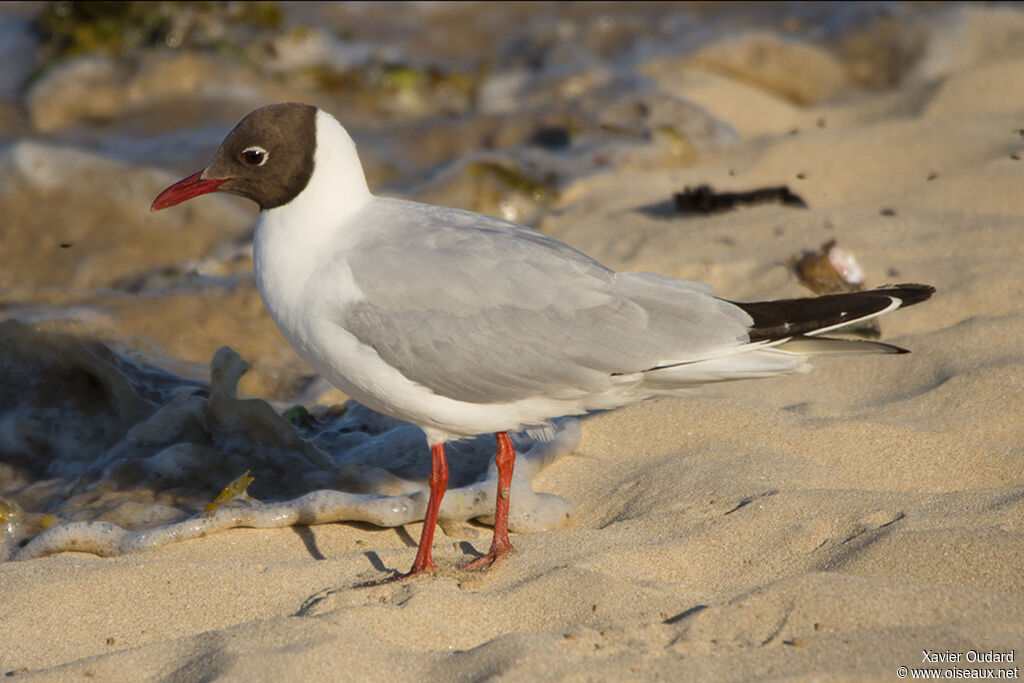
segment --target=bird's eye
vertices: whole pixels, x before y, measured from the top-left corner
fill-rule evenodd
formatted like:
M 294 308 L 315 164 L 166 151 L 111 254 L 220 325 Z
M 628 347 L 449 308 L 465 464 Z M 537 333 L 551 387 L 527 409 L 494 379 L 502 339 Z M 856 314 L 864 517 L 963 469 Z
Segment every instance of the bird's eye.
M 245 164 L 258 167 L 264 165 L 268 159 L 269 155 L 265 149 L 259 146 L 251 146 L 242 151 L 241 157 Z

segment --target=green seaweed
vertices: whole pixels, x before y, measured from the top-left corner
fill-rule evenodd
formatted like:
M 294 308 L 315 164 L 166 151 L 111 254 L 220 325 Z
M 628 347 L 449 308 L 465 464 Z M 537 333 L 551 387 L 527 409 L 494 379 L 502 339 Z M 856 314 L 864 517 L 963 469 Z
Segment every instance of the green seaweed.
M 450 112 L 472 108 L 481 81 L 479 75 L 461 71 L 446 71 L 436 68 L 383 62 L 352 69 L 341 70 L 326 64 L 309 65 L 298 68 L 295 74 L 318 90 L 354 99 L 360 106 L 375 110 L 392 110 L 397 109 L 420 114 L 443 111 Z
M 159 44 L 172 28 L 172 17 L 161 8 L 164 3 L 102 2 L 53 2 L 48 4 L 39 16 L 37 25 L 43 35 L 45 44 L 57 59 L 79 54 L 100 52 L 115 55 L 123 55 L 142 46 Z
M 247 493 L 247 488 L 254 480 L 247 469 L 247 471 L 227 485 L 214 500 L 206 506 L 205 513 L 212 513 L 220 507 L 236 500 L 251 501 L 251 497 Z
M 287 420 L 297 427 L 309 427 L 315 420 L 305 407 L 301 405 L 295 405 L 285 411 L 282 416 Z
M 477 179 L 489 178 L 494 180 L 504 188 L 530 197 L 536 201 L 544 201 L 550 199 L 557 199 L 558 192 L 555 186 L 556 179 L 549 174 L 541 180 L 537 180 L 529 176 L 524 170 L 517 166 L 508 166 L 493 160 L 483 160 L 470 163 L 468 170 L 471 177 Z
M 81 54 L 101 53 L 116 57 L 130 56 L 142 49 L 152 47 L 195 47 L 222 50 L 227 47 L 216 31 L 208 31 L 203 28 L 217 23 L 259 31 L 280 29 L 285 18 L 277 2 L 210 2 L 165 0 L 154 2 L 117 2 L 107 1 L 85 2 L 52 2 L 47 4 L 37 18 L 36 27 L 43 39 L 44 52 L 48 61 L 54 61 Z

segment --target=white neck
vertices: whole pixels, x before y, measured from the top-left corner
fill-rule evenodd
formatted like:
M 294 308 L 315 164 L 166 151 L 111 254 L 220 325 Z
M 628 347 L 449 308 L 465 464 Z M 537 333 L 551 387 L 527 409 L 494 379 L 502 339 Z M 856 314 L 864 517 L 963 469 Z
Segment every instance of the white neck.
M 298 311 L 306 278 L 344 245 L 343 231 L 352 224 L 349 219 L 366 206 L 372 198 L 352 139 L 334 117 L 321 110 L 316 113 L 316 148 L 313 173 L 305 189 L 290 202 L 277 208 L 261 211 L 254 235 L 254 267 L 257 285 L 267 308 L 284 333 L 296 323 L 290 319 Z
M 315 237 L 304 233 L 326 224 L 336 225 L 359 210 L 371 197 L 355 145 L 348 133 L 334 117 L 319 109 L 316 115 L 316 147 L 313 173 L 307 185 L 300 194 L 287 204 L 264 212 L 264 219 L 273 217 L 280 213 L 287 215 L 287 223 L 303 225 L 303 238 Z

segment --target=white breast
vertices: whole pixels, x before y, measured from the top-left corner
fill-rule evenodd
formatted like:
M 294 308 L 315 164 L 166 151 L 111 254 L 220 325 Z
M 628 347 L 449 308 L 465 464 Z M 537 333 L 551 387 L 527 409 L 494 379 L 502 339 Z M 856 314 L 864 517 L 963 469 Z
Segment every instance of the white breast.
M 319 111 L 313 174 L 306 188 L 287 205 L 261 212 L 254 236 L 254 266 L 257 288 L 271 317 L 289 343 L 323 377 L 356 400 L 376 410 L 422 426 L 431 442 L 542 423 L 550 416 L 576 412 L 582 407 L 545 399 L 529 399 L 509 404 L 469 404 L 442 396 L 414 382 L 381 360 L 373 348 L 363 344 L 339 325 L 335 313 L 346 303 L 363 297 L 350 272 L 346 255 L 366 233 L 380 228 L 359 217 L 382 213 L 363 210 L 378 200 L 369 193 L 351 138 L 331 116 Z

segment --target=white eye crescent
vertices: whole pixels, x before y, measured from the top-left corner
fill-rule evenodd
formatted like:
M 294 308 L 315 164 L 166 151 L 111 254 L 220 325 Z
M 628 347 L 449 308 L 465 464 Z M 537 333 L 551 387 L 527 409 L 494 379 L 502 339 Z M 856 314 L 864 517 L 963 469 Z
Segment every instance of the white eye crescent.
M 264 148 L 254 145 L 248 147 L 242 151 L 241 156 L 243 162 L 250 166 L 263 166 L 269 158 L 269 154 Z

